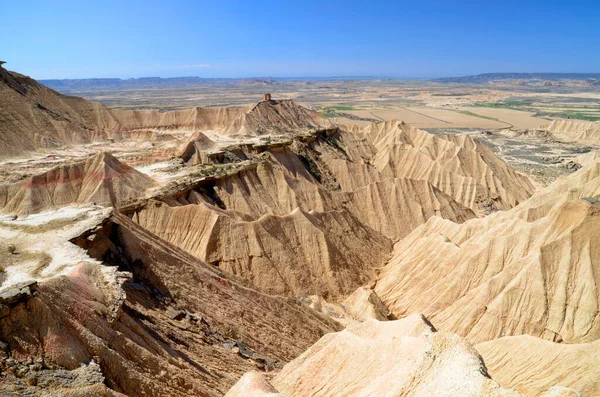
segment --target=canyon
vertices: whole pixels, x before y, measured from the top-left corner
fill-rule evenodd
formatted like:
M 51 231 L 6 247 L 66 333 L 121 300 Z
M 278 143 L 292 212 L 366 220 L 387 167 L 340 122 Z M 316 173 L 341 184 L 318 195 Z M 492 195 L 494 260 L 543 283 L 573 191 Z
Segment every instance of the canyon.
M 558 119 L 526 132 L 500 128 L 493 133 L 513 140 L 562 142 L 591 148 L 571 161 L 576 165 L 544 186 L 500 157 L 480 134 L 427 132 L 398 119 L 351 126 L 288 99 L 269 99 L 238 107 L 197 107 L 170 111 L 114 109 L 86 99 L 64 95 L 0 65 L 0 390 L 7 395 L 132 396 L 231 396 L 586 396 L 599 394 L 600 290 L 600 167 L 598 122 Z

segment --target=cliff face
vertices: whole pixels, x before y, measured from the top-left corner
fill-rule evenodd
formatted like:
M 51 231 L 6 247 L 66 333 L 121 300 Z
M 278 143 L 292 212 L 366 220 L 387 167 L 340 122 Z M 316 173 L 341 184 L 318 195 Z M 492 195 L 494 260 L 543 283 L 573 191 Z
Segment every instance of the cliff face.
M 75 241 L 93 255 L 132 273 L 117 272 L 115 267 L 108 267 L 88 261 L 73 267 L 66 275 L 55 277 L 40 283 L 34 294 L 8 307 L 0 321 L 0 337 L 10 355 L 10 360 L 3 358 L 0 365 L 20 365 L 30 358 L 40 361 L 45 369 L 36 370 L 27 375 L 43 381 L 49 372 L 72 371 L 89 362 L 99 366 L 107 387 L 127 395 L 216 396 L 223 395 L 240 374 L 253 368 L 274 368 L 296 356 L 325 333 L 340 329 L 336 323 L 311 311 L 308 307 L 256 292 L 220 276 L 209 266 L 141 228 L 126 217 L 115 214 L 113 219 L 99 228 L 94 228 Z M 71 387 L 80 393 L 86 384 L 76 384 Z M 17 374 L 12 380 L 16 386 L 20 381 L 24 375 Z M 43 393 L 44 387 L 29 388 Z M 58 386 L 51 383 L 45 387 Z

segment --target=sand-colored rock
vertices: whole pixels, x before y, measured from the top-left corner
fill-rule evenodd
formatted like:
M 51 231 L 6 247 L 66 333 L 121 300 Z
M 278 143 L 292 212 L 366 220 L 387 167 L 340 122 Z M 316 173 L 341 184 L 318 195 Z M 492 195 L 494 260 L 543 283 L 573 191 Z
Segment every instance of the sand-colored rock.
M 372 319 L 380 321 L 388 320 L 391 314 L 389 310 L 373 290 L 369 288 L 360 287 L 343 301 L 343 306 L 352 318 L 359 321 L 364 321 Z
M 594 150 L 576 157 L 572 160 L 574 162 L 581 165 L 586 165 L 592 163 L 593 163 L 597 160 L 600 159 L 600 150 Z
M 306 212 L 298 208 L 283 216 L 265 215 L 257 219 L 233 211 L 223 210 L 204 204 L 173 207 L 152 203 L 135 217 L 136 221 L 156 234 L 222 270 L 248 279 L 260 290 L 274 294 L 297 295 L 315 294 L 329 296 L 337 296 L 349 294 L 359 285 L 366 283 L 375 276 L 374 266 L 384 262 L 391 247 L 390 241 L 362 224 L 349 211 Z
M 548 340 L 575 343 L 592 342 L 600 338 L 600 324 L 596 321 L 600 300 L 598 272 L 594 269 L 600 261 L 598 248 L 600 221 L 600 163 L 596 162 L 567 177 L 563 177 L 513 210 L 494 214 L 482 219 L 471 220 L 459 225 L 437 218 L 432 218 L 395 246 L 392 258 L 381 273 L 375 291 L 395 315 L 399 317 L 418 310 L 427 315 L 437 327 L 463 335 L 476 344 L 503 336 L 527 334 Z
M 317 112 L 298 105 L 290 100 L 270 100 L 268 101 L 262 101 L 252 106 L 222 130 L 222 132 L 228 135 L 248 135 L 252 136 L 309 132 L 319 130 L 335 128 L 335 126 L 332 121 L 318 114 Z
M 207 163 L 209 162 L 208 152 L 216 147 L 215 141 L 213 141 L 200 131 L 193 133 L 188 140 L 181 148 L 179 156 L 187 163 L 185 164 L 193 165 Z
M 519 396 L 490 379 L 481 357 L 467 341 L 479 344 L 502 386 L 533 394 L 569 393 L 569 387 L 595 394 L 596 357 L 584 349 L 595 349 L 600 336 L 598 279 L 600 214 L 600 163 L 592 153 L 580 159 L 585 168 L 534 194 L 531 181 L 507 165 L 476 139 L 466 135 L 431 135 L 396 120 L 343 130 L 315 112 L 288 100 L 264 101 L 245 108 L 196 108 L 174 111 L 115 111 L 79 98 L 62 96 L 27 77 L 0 69 L 0 157 L 7 158 L 38 149 L 101 141 L 128 141 L 127 150 L 143 143 L 152 155 L 152 143 L 171 139 L 152 178 L 103 153 L 0 187 L 0 209 L 20 217 L 4 216 L 1 221 L 3 265 L 0 315 L 0 352 L 21 363 L 44 357 L 56 371 L 78 371 L 82 364 L 99 363 L 98 380 L 59 393 L 78 395 L 223 396 L 304 396 L 379 395 L 410 396 Z M 89 207 L 104 213 L 83 213 L 81 203 L 117 207 L 108 221 L 109 208 Z M 556 367 L 564 359 L 576 363 L 578 355 L 586 355 L 580 366 Z M 420 314 L 394 320 L 421 311 L 445 332 L 437 332 Z M 284 367 L 272 380 L 252 370 L 267 371 Z M 18 282 L 25 276 L 38 282 L 33 289 Z M 144 158 L 135 158 L 146 170 L 154 169 Z M 54 211 L 24 218 L 20 216 L 47 210 Z M 511 340 L 522 349 L 511 353 Z M 27 393 L 38 393 L 33 380 Z M 137 153 L 122 153 L 129 160 Z
M 495 197 L 494 205 L 510 207 L 528 196 L 531 185 L 527 178 L 517 173 L 470 137 L 440 138 L 397 123 L 382 123 L 371 127 L 365 132 L 323 131 L 312 136 L 295 137 L 284 145 L 265 146 L 262 152 L 251 146 L 244 152 L 255 164 L 238 172 L 202 183 L 175 197 L 161 199 L 167 205 L 151 204 L 137 212 L 133 219 L 147 229 L 201 259 L 252 282 L 255 287 L 265 292 L 290 295 L 318 295 L 327 298 L 345 296 L 374 277 L 374 269 L 382 266 L 390 253 L 390 240 L 397 241 L 435 215 L 461 223 L 476 216 L 472 209 L 479 210 L 489 197 Z M 376 165 L 381 152 L 387 153 L 397 140 L 407 140 L 406 150 L 418 156 L 415 160 L 435 168 L 435 172 L 418 173 L 418 167 L 406 175 L 396 176 L 387 165 L 380 170 Z M 468 194 L 468 206 L 449 194 L 461 196 L 463 191 L 481 192 L 481 198 Z M 380 148 L 370 142 L 369 137 L 376 133 L 373 140 Z M 199 136 L 200 146 L 206 143 L 203 136 Z M 430 151 L 432 156 L 425 156 L 421 151 Z M 462 188 L 454 189 L 461 182 Z
M 557 139 L 570 142 L 575 142 L 594 145 L 600 145 L 600 122 L 596 122 L 580 120 L 573 120 L 559 119 L 557 120 L 553 120 L 545 129 L 552 133 Z
M 575 344 L 556 343 L 525 335 L 500 338 L 476 345 L 476 349 L 480 352 L 493 379 L 505 387 L 513 388 L 529 396 L 578 396 L 575 392 L 582 396 L 593 396 L 600 395 L 600 369 L 597 365 L 600 361 L 600 341 L 596 340 L 589 343 Z
M 57 167 L 41 174 L 35 175 L 17 183 L 0 186 L 0 207 L 3 212 L 21 215 L 34 213 L 76 203 L 95 203 L 99 205 L 108 205 L 117 206 L 129 200 L 143 196 L 145 190 L 153 186 L 154 182 L 151 178 L 127 165 L 121 162 L 109 153 L 100 153 L 83 161 Z
M 600 294 L 595 287 L 600 281 L 594 265 L 600 260 L 598 246 L 600 219 L 600 206 L 596 199 L 600 191 L 600 164 L 596 163 L 558 181 L 513 210 L 466 222 L 460 225 L 437 218 L 432 218 L 395 246 L 392 258 L 381 273 L 375 291 L 397 317 L 419 310 L 428 316 L 437 327 L 466 336 L 475 343 L 489 340 L 505 335 L 528 334 L 546 339 L 571 343 L 592 341 L 600 337 L 600 324 L 595 320 L 600 302 Z
M 337 333 L 326 335 L 299 357 L 288 364 L 269 383 L 283 396 L 441 396 L 521 396 L 516 392 L 505 389 L 489 378 L 480 356 L 471 345 L 456 335 L 436 332 L 422 316 L 414 315 L 401 320 L 386 322 L 371 320 L 356 325 Z M 256 379 L 256 374 L 244 377 L 226 396 L 230 397 L 245 396 L 243 386 L 248 385 L 250 390 L 256 390 L 259 384 L 265 391 L 257 396 L 267 396 L 274 391 L 267 386 L 265 380 Z
M 473 211 L 458 203 L 425 181 L 388 178 L 362 186 L 362 181 L 347 184 L 361 187 L 352 193 L 339 188 L 339 180 L 350 181 L 356 173 L 331 170 L 328 164 L 342 156 L 354 156 L 357 162 L 371 151 L 362 142 L 354 147 L 343 141 L 344 131 L 325 138 L 319 137 L 308 144 L 295 141 L 293 145 L 262 153 L 257 165 L 197 187 L 175 199 L 163 200 L 167 205 L 149 205 L 137 213 L 134 219 L 147 229 L 198 257 L 228 272 L 252 281 L 254 286 L 265 292 L 292 295 L 319 295 L 327 297 L 347 295 L 374 277 L 374 269 L 382 265 L 388 257 L 391 247 L 389 239 L 401 238 L 432 216 L 437 215 L 461 222 L 474 217 Z
M 16 157 L 41 148 L 53 148 L 71 144 L 144 139 L 152 141 L 163 139 L 153 131 L 162 130 L 217 131 L 222 134 L 252 136 L 308 132 L 335 127 L 331 121 L 310 110 L 296 104 L 292 100 L 262 101 L 249 107 L 233 108 L 204 108 L 198 107 L 182 110 L 163 112 L 155 110 L 110 110 L 103 105 L 80 98 L 64 95 L 48 88 L 28 77 L 15 72 L 10 72 L 0 66 L 0 142 L 0 158 Z
M 252 371 L 243 375 L 241 379 L 234 385 L 234 387 L 227 392 L 226 397 L 273 397 L 282 396 L 265 378 L 262 374 L 256 371 Z
M 351 294 L 341 302 L 329 301 L 318 295 L 303 296 L 295 298 L 315 311 L 321 313 L 330 317 L 344 326 L 351 326 L 359 322 L 375 319 L 381 321 L 396 319 L 371 288 L 367 287 L 359 287 Z
M 336 323 L 300 304 L 256 292 L 217 274 L 213 268 L 146 231 L 121 214 L 116 216 L 100 229 L 94 228 L 75 241 L 93 255 L 132 270 L 134 274 L 116 272 L 116 268 L 89 263 L 82 263 L 72 268 L 68 274 L 39 283 L 36 294 L 23 303 L 12 306 L 7 316 L 0 321 L 0 339 L 7 344 L 12 358 L 20 362 L 43 356 L 47 363 L 72 371 L 93 359 L 99 364 L 107 387 L 127 395 L 222 396 L 244 373 L 254 368 L 272 368 L 293 359 L 325 333 L 340 329 Z M 232 348 L 237 342 L 245 345 L 243 353 Z
M 373 163 L 382 174 L 399 178 L 408 178 L 427 181 L 456 201 L 472 209 L 480 208 L 484 204 L 491 204 L 498 209 L 508 209 L 527 199 L 535 189 L 529 178 L 517 172 L 493 154 L 489 148 L 467 135 L 458 135 L 438 136 L 422 131 L 398 121 L 391 121 L 383 123 L 372 124 L 363 130 L 377 150 Z
M 0 65 L 0 158 L 12 157 L 41 148 L 50 148 L 67 144 L 82 143 L 109 139 L 106 130 L 116 127 L 117 122 L 103 105 L 79 98 L 62 95 L 38 83 L 34 80 L 18 73 L 8 71 Z

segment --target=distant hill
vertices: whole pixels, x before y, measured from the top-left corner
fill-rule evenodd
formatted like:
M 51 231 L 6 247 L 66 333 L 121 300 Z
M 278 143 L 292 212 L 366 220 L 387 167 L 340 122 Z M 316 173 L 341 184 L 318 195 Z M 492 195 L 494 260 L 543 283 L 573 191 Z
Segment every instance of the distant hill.
M 523 79 L 521 80 L 535 79 L 555 81 L 560 80 L 577 80 L 600 79 L 600 73 L 484 73 L 484 74 L 456 77 L 450 77 L 435 79 L 435 81 L 447 83 L 486 83 L 491 81 L 515 79 Z
M 278 84 L 283 81 L 309 81 L 313 82 L 322 81 L 337 81 L 376 80 L 380 78 L 372 76 L 340 76 L 318 77 L 277 77 L 227 78 L 205 78 L 194 76 L 187 77 L 174 77 L 170 78 L 152 77 L 130 78 L 126 79 L 114 78 L 59 79 L 55 79 L 37 80 L 42 84 L 50 88 L 63 92 L 75 91 L 85 89 L 124 88 L 143 88 L 174 87 L 200 85 L 215 84 L 244 85 L 257 86 L 268 86 Z
M 172 86 L 184 86 L 220 82 L 231 82 L 236 80 L 230 79 L 203 78 L 195 76 L 193 77 L 176 77 L 172 78 L 150 77 L 122 79 L 116 78 L 99 78 L 77 79 L 59 79 L 39 80 L 39 82 L 50 88 L 60 90 L 98 88 L 138 88 L 143 87 Z

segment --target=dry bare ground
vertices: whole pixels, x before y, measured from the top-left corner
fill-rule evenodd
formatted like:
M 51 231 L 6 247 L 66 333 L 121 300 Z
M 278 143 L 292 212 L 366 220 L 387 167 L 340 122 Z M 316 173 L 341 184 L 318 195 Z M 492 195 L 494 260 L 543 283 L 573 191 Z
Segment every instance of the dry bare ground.
M 443 109 L 419 106 L 354 114 L 361 117 L 406 117 L 410 123 L 394 120 L 340 128 L 330 119 L 288 100 L 273 100 L 240 107 L 200 107 L 166 112 L 109 109 L 100 104 L 59 94 L 26 77 L 1 69 L 0 168 L 7 174 L 19 169 L 19 177 L 6 177 L 0 188 L 0 251 L 0 389 L 5 395 L 254 396 L 372 396 L 468 396 L 567 395 L 573 389 L 585 395 L 598 395 L 598 295 L 600 164 L 595 153 L 577 158 L 583 168 L 541 190 L 471 135 L 432 135 L 410 124 L 501 128 L 505 124 Z M 584 143 L 596 138 L 595 124 L 554 122 L 543 137 L 559 136 Z M 459 91 L 454 98 L 437 99 L 448 104 L 463 97 Z M 118 149 L 115 155 L 103 152 L 107 148 Z M 369 92 L 371 100 L 385 93 Z

